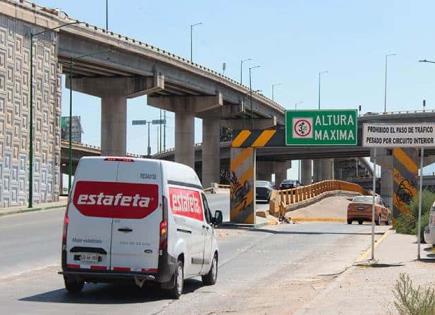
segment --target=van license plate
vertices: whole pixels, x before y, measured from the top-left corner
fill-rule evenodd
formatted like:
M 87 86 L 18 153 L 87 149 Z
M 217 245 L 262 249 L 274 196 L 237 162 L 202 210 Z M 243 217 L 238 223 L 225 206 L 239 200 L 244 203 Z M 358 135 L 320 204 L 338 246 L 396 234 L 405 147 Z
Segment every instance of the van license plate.
M 87 254 L 85 253 L 80 255 L 80 260 L 81 262 L 90 263 L 97 263 L 98 261 L 99 256 L 96 254 Z

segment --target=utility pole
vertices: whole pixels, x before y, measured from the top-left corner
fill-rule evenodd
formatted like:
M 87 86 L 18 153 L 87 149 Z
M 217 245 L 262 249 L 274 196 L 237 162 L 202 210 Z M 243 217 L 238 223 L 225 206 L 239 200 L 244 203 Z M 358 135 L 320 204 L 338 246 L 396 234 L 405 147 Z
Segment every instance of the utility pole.
M 252 69 L 255 69 L 261 67 L 258 65 L 254 66 L 249 68 L 249 81 L 250 99 L 250 107 L 251 115 L 250 120 L 251 118 L 251 129 L 254 129 L 253 122 L 253 112 L 252 95 Z
M 272 84 L 272 96 L 271 94 L 272 98 L 272 101 L 274 101 L 274 90 L 275 86 L 278 86 L 283 84 L 281 83 L 274 83 L 276 84 Z
M 386 54 L 385 57 L 385 74 L 384 91 L 384 113 L 386 113 L 387 109 L 387 76 L 388 70 L 387 72 L 388 66 L 388 57 L 397 55 L 393 53 L 394 54 Z
M 30 84 L 29 91 L 29 149 L 29 181 L 28 185 L 29 189 L 28 200 L 28 208 L 33 208 L 33 95 L 33 53 L 34 39 L 38 36 L 57 29 L 67 26 L 82 23 L 79 21 L 75 21 L 67 23 L 48 29 L 35 33 L 30 32 L 30 56 L 29 54 L 30 62 L 30 69 L 29 73 L 30 77 L 29 84 Z
M 191 24 L 190 27 L 190 60 L 192 64 L 193 62 L 193 29 L 195 26 L 202 25 L 202 22 L 198 22 L 200 23 Z
M 318 107 L 319 111 L 321 107 L 321 78 L 322 74 L 325 74 L 329 72 L 327 71 L 321 71 L 320 73 L 319 71 L 318 78 Z
M 243 63 L 249 61 L 253 60 L 250 58 L 246 58 L 248 59 L 242 59 L 240 63 L 240 84 L 243 84 Z

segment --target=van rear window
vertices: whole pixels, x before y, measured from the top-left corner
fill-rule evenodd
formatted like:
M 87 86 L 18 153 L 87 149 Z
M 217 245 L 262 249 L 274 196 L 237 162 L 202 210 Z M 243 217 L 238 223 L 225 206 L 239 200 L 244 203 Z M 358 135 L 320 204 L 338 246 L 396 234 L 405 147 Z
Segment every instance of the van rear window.
M 157 209 L 158 203 L 158 185 L 154 184 L 139 184 L 111 182 L 85 181 L 78 181 L 76 185 L 73 199 L 73 203 L 80 213 L 87 216 L 111 218 L 118 218 L 137 219 L 144 218 Z

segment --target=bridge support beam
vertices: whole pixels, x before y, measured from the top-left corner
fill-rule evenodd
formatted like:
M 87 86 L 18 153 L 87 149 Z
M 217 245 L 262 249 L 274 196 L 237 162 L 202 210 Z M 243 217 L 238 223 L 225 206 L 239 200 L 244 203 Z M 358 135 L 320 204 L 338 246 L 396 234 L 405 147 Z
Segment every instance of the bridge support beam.
M 312 183 L 312 173 L 313 169 L 312 165 L 313 161 L 309 159 L 303 159 L 305 160 L 301 160 L 300 166 L 301 168 L 300 173 L 301 171 L 301 183 L 304 185 L 308 185 Z
M 127 101 L 126 97 L 120 96 L 102 96 L 101 117 L 101 155 L 118 156 L 122 156 L 126 155 L 127 115 Z
M 194 156 L 194 119 L 195 117 L 193 112 L 175 112 L 175 161 L 186 165 L 194 168 L 195 157 Z
M 203 126 L 202 135 L 203 140 L 202 143 L 202 183 L 204 187 L 209 187 L 211 183 L 219 183 L 220 179 L 220 122 L 219 118 L 213 117 L 203 118 L 202 125 Z
M 144 78 L 146 77 L 124 78 L 81 78 L 71 80 L 67 79 L 66 86 L 80 92 L 96 96 L 101 98 L 101 151 L 102 155 L 117 155 L 122 156 L 126 155 L 127 117 L 127 98 L 131 98 L 160 90 L 164 88 L 164 77 L 160 74 L 155 73 L 154 77 Z

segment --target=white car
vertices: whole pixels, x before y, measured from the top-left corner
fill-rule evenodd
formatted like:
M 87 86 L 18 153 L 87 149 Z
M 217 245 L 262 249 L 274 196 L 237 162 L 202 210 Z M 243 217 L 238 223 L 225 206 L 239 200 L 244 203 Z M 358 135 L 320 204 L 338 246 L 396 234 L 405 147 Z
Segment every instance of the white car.
M 162 288 L 168 289 L 172 297 L 179 298 L 183 291 L 183 282 L 185 278 L 201 276 L 205 285 L 215 284 L 217 278 L 219 253 L 213 226 L 222 223 L 222 211 L 216 211 L 212 217 L 201 183 L 193 169 L 178 163 L 157 160 L 110 157 L 85 157 L 80 160 L 65 215 L 62 242 L 62 273 L 67 291 L 74 293 L 80 292 L 86 282 L 104 282 L 133 281 L 140 287 L 147 281 L 159 282 Z
M 429 244 L 435 245 L 435 202 L 432 206 L 431 211 L 430 209 L 429 225 L 425 227 L 424 232 L 424 238 L 426 243 Z

